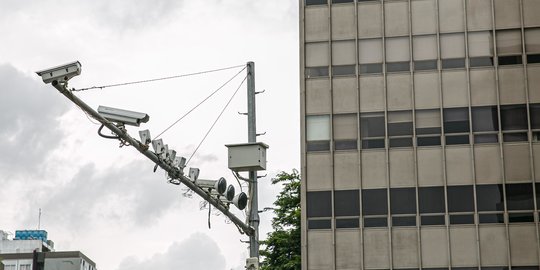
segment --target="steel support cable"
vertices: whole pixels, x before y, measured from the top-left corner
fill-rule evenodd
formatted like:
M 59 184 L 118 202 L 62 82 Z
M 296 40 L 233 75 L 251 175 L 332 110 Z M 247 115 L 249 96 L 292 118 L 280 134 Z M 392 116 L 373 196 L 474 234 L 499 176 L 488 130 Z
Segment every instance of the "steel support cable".
M 86 88 L 76 89 L 71 89 L 72 92 L 84 91 L 96 89 L 101 89 L 113 87 L 130 85 L 137 84 L 146 83 L 164 80 L 173 79 L 198 75 L 210 73 L 227 70 L 241 67 L 245 67 L 245 65 L 236 65 L 238 66 L 233 66 L 222 68 L 216 69 L 197 72 L 177 75 L 165 77 L 150 79 L 137 81 L 121 83 L 114 84 L 101 86 L 95 86 Z
M 223 88 L 234 79 L 242 72 L 246 69 L 245 65 L 244 68 L 237 73 L 209 95 L 187 112 L 178 119 L 164 130 L 155 137 L 155 139 L 157 139 L 167 131 L 192 112 L 193 111 L 205 102 L 215 94 Z
M 247 79 L 247 75 L 242 81 L 231 97 L 225 105 L 216 119 L 213 123 L 200 142 L 196 148 L 187 161 L 186 164 L 187 165 L 198 150 L 209 134 L 224 112 L 231 102 L 239 90 L 246 80 Z

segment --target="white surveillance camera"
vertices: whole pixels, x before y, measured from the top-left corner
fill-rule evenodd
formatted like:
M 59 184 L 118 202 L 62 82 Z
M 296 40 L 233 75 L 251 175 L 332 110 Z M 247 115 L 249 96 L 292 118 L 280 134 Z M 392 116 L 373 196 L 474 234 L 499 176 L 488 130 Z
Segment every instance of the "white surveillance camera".
M 109 121 L 121 124 L 136 126 L 138 127 L 141 123 L 146 123 L 149 119 L 149 115 L 144 113 L 137 112 L 120 109 L 110 107 L 102 106 L 98 106 L 98 113 Z
M 176 156 L 173 162 L 173 166 L 179 168 L 180 170 L 184 170 L 182 169 L 185 168 L 186 158 L 184 157 Z
M 67 81 L 76 76 L 81 74 L 81 64 L 79 61 L 77 61 L 63 65 L 51 68 L 36 72 L 40 76 L 41 76 L 44 83 L 54 83 L 54 84 L 67 82 Z
M 168 150 L 168 160 L 172 165 L 176 157 L 176 153 L 177 154 L 175 150 Z
M 197 168 L 190 168 L 189 171 L 189 177 L 193 182 L 197 181 L 199 174 L 200 170 Z
M 220 179 L 216 180 L 209 180 L 197 179 L 195 182 L 196 185 L 204 189 L 208 189 L 210 191 L 216 191 L 219 195 L 223 195 L 226 192 L 227 188 L 227 182 L 225 178 L 221 177 Z
M 158 155 L 162 153 L 164 149 L 163 146 L 163 141 L 162 139 L 152 140 L 152 145 L 155 153 Z
M 143 131 L 139 131 L 139 133 L 141 141 L 142 144 L 147 145 L 151 143 L 151 138 L 150 131 L 148 130 L 141 130 Z

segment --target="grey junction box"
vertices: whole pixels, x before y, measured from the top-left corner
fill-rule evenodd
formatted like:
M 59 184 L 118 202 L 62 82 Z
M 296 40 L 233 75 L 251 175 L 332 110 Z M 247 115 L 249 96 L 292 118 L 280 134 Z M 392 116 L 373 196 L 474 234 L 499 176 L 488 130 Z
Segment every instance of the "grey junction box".
M 260 142 L 253 142 L 255 143 L 233 144 L 225 145 L 228 149 L 228 166 L 230 170 L 237 171 L 253 171 L 266 170 L 266 150 L 270 147 L 264 143 Z

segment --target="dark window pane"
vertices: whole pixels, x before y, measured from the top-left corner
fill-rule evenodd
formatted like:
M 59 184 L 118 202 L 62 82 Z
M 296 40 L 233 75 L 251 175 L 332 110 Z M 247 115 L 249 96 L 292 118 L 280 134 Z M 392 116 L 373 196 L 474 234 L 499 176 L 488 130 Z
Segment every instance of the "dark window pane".
M 386 227 L 388 226 L 387 222 L 388 224 L 387 218 L 364 218 L 364 227 Z
M 308 229 L 331 229 L 331 220 L 327 219 L 329 220 L 308 220 Z
M 478 270 L 478 267 L 451 267 L 451 270 Z
M 506 142 L 515 142 L 528 141 L 528 137 L 527 133 L 505 133 L 507 134 L 503 134 L 503 141 Z
M 470 65 L 470 67 L 479 67 L 490 66 L 494 66 L 493 58 L 491 57 L 471 57 L 469 61 Z
M 498 115 L 496 106 L 486 106 L 484 107 L 472 107 L 472 112 L 473 130 L 474 132 L 489 131 L 499 131 L 498 122 Z
M 309 152 L 314 151 L 329 151 L 330 149 L 330 141 L 308 141 L 307 144 L 306 150 Z
M 392 226 L 416 226 L 416 217 L 412 216 L 414 217 L 392 217 Z
M 427 70 L 436 70 L 437 68 L 437 60 L 425 60 L 421 61 L 414 61 L 414 68 L 416 71 Z
M 382 63 L 376 63 L 374 64 L 360 64 L 359 69 L 360 67 L 359 73 L 362 74 L 378 74 L 382 73 Z
M 527 111 L 525 105 L 505 105 L 501 107 L 501 120 L 502 130 L 525 130 L 528 128 L 527 121 Z
M 325 0 L 307 0 L 305 1 L 306 5 L 316 5 L 327 4 L 327 1 Z
M 387 189 L 363 189 L 362 192 L 362 203 L 363 215 L 383 215 L 387 214 Z
M 465 186 L 447 186 L 448 206 L 448 212 L 474 212 L 474 196 L 473 187 L 469 185 Z
M 479 223 L 504 223 L 504 219 L 503 214 L 479 214 Z
M 307 217 L 328 217 L 332 216 L 331 197 L 331 191 L 318 191 L 316 192 L 307 192 Z
M 445 204 L 444 199 L 445 201 L 444 191 L 443 187 L 420 187 L 418 197 L 419 195 L 419 207 L 420 213 L 445 213 Z
M 441 145 L 441 140 L 440 136 L 436 137 L 418 137 L 417 140 L 417 145 L 420 146 L 430 146 Z
M 533 188 L 531 183 L 524 183 L 522 184 L 506 184 L 506 190 L 507 210 L 534 210 Z
M 439 216 L 421 216 L 421 225 L 445 225 L 445 216 L 443 215 Z
M 450 224 L 474 224 L 474 215 L 470 214 L 471 215 L 450 215 Z
M 332 3 L 345 3 L 354 2 L 354 0 L 332 0 Z
M 416 133 L 419 134 L 440 134 L 441 132 L 441 131 L 440 127 L 421 128 L 419 128 L 417 127 L 416 129 Z
M 535 183 L 536 195 L 537 209 L 540 209 L 540 183 Z
M 412 122 L 400 122 L 396 123 L 388 123 L 388 132 L 389 136 L 391 136 L 412 135 L 413 133 L 413 129 Z
M 530 104 L 530 113 L 531 129 L 540 129 L 540 104 Z
M 356 66 L 354 65 L 345 65 L 343 66 L 333 66 L 332 68 L 332 72 L 334 76 L 347 75 L 356 75 Z
M 357 148 L 357 140 L 336 140 L 338 141 L 334 141 L 335 150 L 352 150 L 352 149 L 356 150 Z
M 329 76 L 329 72 L 328 67 L 324 66 L 326 67 L 306 67 L 305 70 L 305 74 L 306 78 L 323 77 L 327 77 Z
M 534 218 L 533 213 L 509 213 L 509 223 L 517 223 L 530 222 L 534 222 Z
M 527 62 L 531 64 L 536 63 L 540 63 L 540 54 L 534 54 L 532 55 L 527 55 Z
M 540 268 L 537 266 L 512 266 L 512 269 L 519 270 L 537 270 Z M 507 270 L 506 268 L 505 270 Z
M 386 63 L 386 71 L 389 72 L 397 72 L 410 71 L 410 62 L 395 62 L 393 63 Z
M 512 65 L 521 64 L 523 63 L 522 56 L 520 55 L 516 55 L 512 56 L 502 56 L 498 57 L 498 64 L 501 65 Z
M 507 270 L 510 268 L 506 266 L 495 266 L 493 267 L 481 267 L 481 270 Z
M 334 193 L 334 206 L 335 216 L 355 216 L 359 215 L 359 190 L 335 190 Z
M 449 145 L 465 144 L 469 144 L 469 136 L 467 135 L 460 135 L 456 136 L 446 136 L 446 144 Z
M 447 108 L 443 110 L 444 128 L 445 133 L 458 133 L 469 132 L 469 117 L 468 108 Z
M 493 185 L 477 185 L 476 187 L 477 199 L 477 203 L 478 211 L 502 211 L 504 208 L 503 193 L 503 189 L 502 185 L 495 184 Z
M 385 148 L 385 144 L 384 139 L 374 139 L 372 140 L 363 140 L 362 143 L 362 149 L 368 149 L 381 148 Z
M 390 140 L 390 147 L 412 147 L 412 138 L 393 138 L 391 139 Z
M 465 66 L 465 60 L 464 58 L 460 58 L 458 59 L 442 59 L 442 68 L 445 69 L 460 68 L 464 68 Z
M 361 138 L 378 137 L 385 137 L 385 118 L 383 113 L 376 113 L 374 114 L 361 114 Z
M 416 214 L 416 193 L 415 188 L 391 188 L 390 191 L 391 214 Z
M 336 228 L 358 228 L 359 226 L 359 219 L 357 218 L 353 218 L 355 219 L 336 219 Z
M 498 135 L 496 134 L 483 134 L 481 135 L 474 135 L 474 143 L 497 143 L 498 141 Z

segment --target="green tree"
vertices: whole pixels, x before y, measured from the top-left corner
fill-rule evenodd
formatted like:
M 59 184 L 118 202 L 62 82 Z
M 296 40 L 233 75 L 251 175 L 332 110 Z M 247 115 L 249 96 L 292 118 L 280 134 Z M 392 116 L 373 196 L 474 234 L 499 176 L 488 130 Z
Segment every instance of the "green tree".
M 276 215 L 272 221 L 272 226 L 274 231 L 269 233 L 266 240 L 262 242 L 264 249 L 260 253 L 263 257 L 261 265 L 261 270 L 292 270 L 301 269 L 301 237 L 300 224 L 301 220 L 300 197 L 300 176 L 297 170 L 293 170 L 292 173 L 282 172 L 272 179 L 272 184 L 282 184 L 283 188 L 274 203 L 275 208 L 274 211 Z

